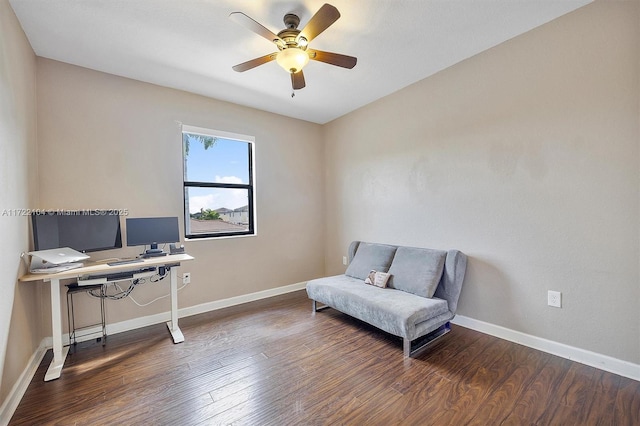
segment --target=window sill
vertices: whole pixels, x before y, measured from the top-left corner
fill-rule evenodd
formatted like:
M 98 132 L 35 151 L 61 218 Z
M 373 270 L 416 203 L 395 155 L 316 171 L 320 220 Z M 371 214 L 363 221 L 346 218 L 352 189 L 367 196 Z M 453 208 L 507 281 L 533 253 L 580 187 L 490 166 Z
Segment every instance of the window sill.
M 211 241 L 214 240 L 230 239 L 241 238 L 256 237 L 258 233 L 255 233 L 251 234 L 236 235 L 222 236 L 213 237 L 215 236 L 208 237 L 196 238 L 185 238 L 185 242 Z

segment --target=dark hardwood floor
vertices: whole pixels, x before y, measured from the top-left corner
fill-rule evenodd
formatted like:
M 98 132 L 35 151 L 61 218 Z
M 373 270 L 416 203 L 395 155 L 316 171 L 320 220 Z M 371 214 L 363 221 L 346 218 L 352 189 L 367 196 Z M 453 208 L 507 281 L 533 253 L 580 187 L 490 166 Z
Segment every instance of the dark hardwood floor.
M 197 425 L 224 424 L 272 425 L 338 424 L 359 425 L 577 425 L 640 425 L 640 382 L 612 374 L 457 326 L 443 339 L 414 359 L 403 359 L 401 340 L 331 309 L 314 314 L 304 291 L 179 320 L 186 342 L 174 345 L 164 324 L 110 336 L 105 347 L 95 341 L 80 343 L 68 357 L 60 380 L 42 381 L 52 355 L 49 350 L 9 424 L 71 424 L 86 425 L 119 424 Z

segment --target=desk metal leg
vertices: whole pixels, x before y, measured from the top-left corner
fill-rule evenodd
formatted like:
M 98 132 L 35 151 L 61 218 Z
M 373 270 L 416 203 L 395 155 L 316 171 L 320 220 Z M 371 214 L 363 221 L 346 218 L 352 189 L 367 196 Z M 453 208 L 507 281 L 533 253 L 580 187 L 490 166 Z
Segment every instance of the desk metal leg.
M 53 358 L 45 375 L 45 382 L 59 378 L 69 349 L 69 347 L 63 347 L 62 344 L 61 296 L 60 283 L 59 279 L 51 279 L 50 283 L 51 285 L 51 304 L 53 351 Z
M 171 321 L 166 323 L 169 330 L 172 336 L 174 343 L 180 343 L 184 341 L 184 337 L 178 325 L 178 306 L 177 283 L 177 268 L 173 266 L 170 270 L 170 288 L 171 310 Z

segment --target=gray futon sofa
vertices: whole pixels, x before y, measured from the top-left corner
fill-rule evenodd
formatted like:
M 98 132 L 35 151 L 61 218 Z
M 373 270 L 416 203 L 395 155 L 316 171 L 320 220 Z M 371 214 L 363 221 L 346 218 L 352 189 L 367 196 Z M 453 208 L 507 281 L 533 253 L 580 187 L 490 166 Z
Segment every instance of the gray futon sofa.
M 455 315 L 466 269 L 467 258 L 462 252 L 455 250 L 446 251 L 354 241 L 350 245 L 348 254 L 350 262 L 345 274 L 311 280 L 306 285 L 307 295 L 312 299 L 314 312 L 327 307 L 331 307 L 374 326 L 389 333 L 403 338 L 404 357 L 409 357 L 450 330 L 449 322 Z M 387 285 L 384 289 L 364 282 L 372 270 L 389 273 Z M 326 306 L 319 308 L 317 301 Z

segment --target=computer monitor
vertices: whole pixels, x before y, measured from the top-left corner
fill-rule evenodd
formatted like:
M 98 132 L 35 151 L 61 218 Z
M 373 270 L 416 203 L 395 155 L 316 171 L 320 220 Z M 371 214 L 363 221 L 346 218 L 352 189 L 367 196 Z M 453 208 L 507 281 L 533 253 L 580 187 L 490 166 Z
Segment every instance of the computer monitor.
M 154 217 L 152 218 L 127 218 L 126 222 L 127 246 L 149 245 L 151 247 L 143 253 L 148 256 L 163 254 L 162 249 L 158 249 L 158 244 L 169 243 L 174 243 L 180 241 L 178 219 L 177 217 Z
M 42 214 L 36 213 L 31 215 L 35 251 L 65 247 L 69 247 L 82 253 L 121 248 L 122 246 L 120 219 L 119 215 L 110 210 L 84 210 L 80 211 L 62 211 Z

